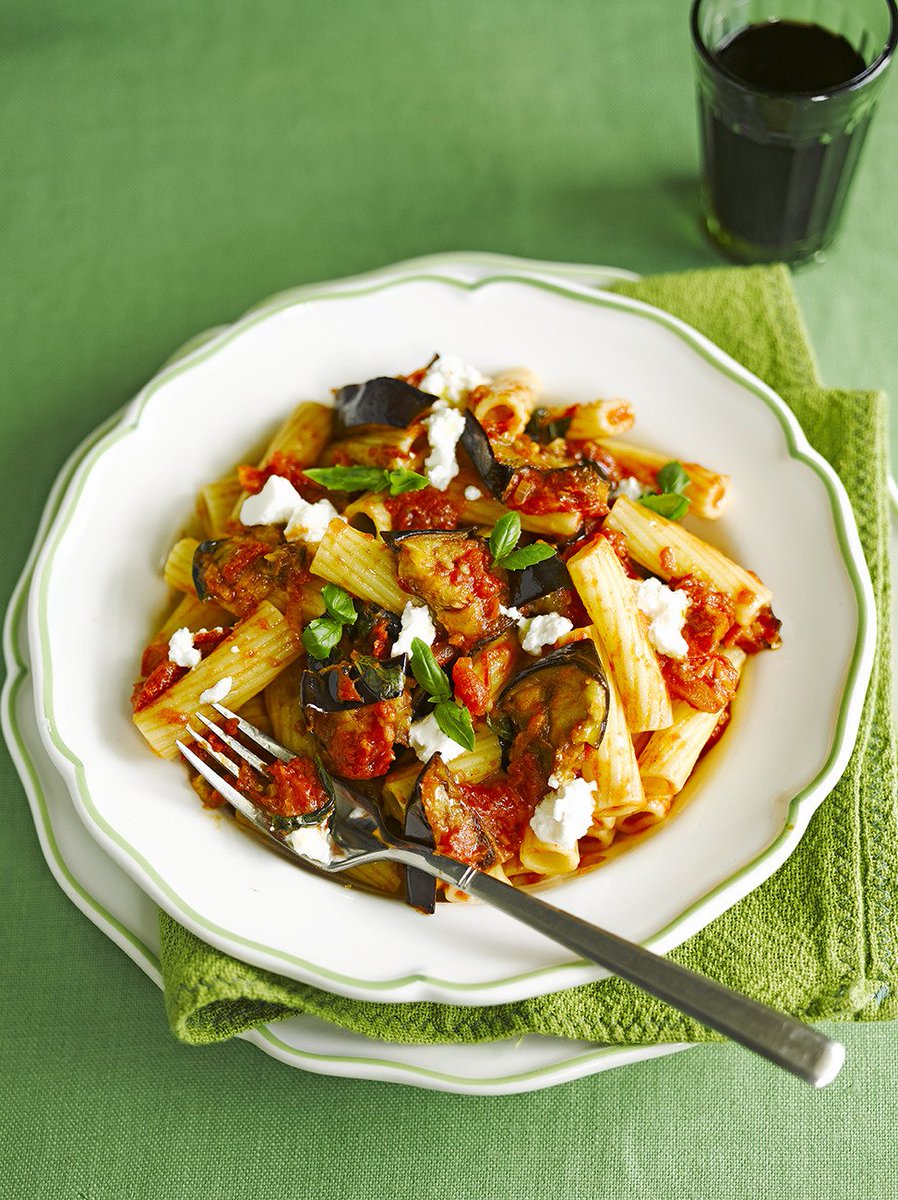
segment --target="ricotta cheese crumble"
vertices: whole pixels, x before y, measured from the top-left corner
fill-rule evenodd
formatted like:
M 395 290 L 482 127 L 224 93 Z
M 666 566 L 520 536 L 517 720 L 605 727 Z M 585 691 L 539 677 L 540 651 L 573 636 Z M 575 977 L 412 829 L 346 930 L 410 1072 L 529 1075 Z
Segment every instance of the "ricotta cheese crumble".
M 195 667 L 201 660 L 201 651 L 194 647 L 193 634 L 189 628 L 184 627 L 175 631 L 169 640 L 168 658 L 176 665 L 189 669 Z
M 457 405 L 461 403 L 474 388 L 488 382 L 487 378 L 475 367 L 462 361 L 459 357 L 451 355 L 441 355 L 428 370 L 419 386 L 419 390 L 432 394 Z
M 675 660 L 682 661 L 688 653 L 688 646 L 682 634 L 686 610 L 690 602 L 687 593 L 669 588 L 656 578 L 650 577 L 635 584 L 635 590 L 637 607 L 649 620 L 648 632 L 650 641 L 657 651 Z
M 633 476 L 625 476 L 616 484 L 611 489 L 609 493 L 609 500 L 613 500 L 622 495 L 625 496 L 634 502 L 638 502 L 645 490 L 644 486 L 638 479 Z
M 580 838 L 584 836 L 592 824 L 595 800 L 595 784 L 580 778 L 576 778 L 562 784 L 546 795 L 537 807 L 529 826 L 541 841 L 572 849 Z M 549 780 L 550 784 L 557 782 L 553 775 Z
M 418 604 L 409 601 L 405 606 L 401 616 L 401 628 L 399 636 L 393 644 L 390 651 L 391 657 L 397 657 L 404 654 L 410 654 L 412 640 L 417 637 L 431 647 L 436 637 L 436 631 L 429 610 L 426 605 Z
M 456 456 L 456 449 L 465 427 L 464 413 L 440 398 L 434 404 L 430 415 L 422 422 L 427 429 L 430 452 L 424 463 L 425 472 L 431 485 L 437 490 L 444 491 L 459 471 L 459 467 Z
M 230 692 L 233 684 L 233 680 L 231 676 L 224 676 L 208 689 L 204 690 L 200 695 L 199 700 L 200 704 L 209 704 L 220 703 Z
M 522 647 L 525 652 L 537 657 L 544 646 L 555 644 L 559 638 L 573 629 L 573 622 L 556 612 L 538 615 L 532 618 L 526 618 L 516 607 L 507 607 L 499 605 L 500 613 L 514 620 L 517 624 Z
M 439 753 L 446 764 L 450 763 L 464 752 L 464 748 L 440 730 L 433 712 L 426 717 L 411 724 L 409 731 L 409 745 L 421 762 L 427 762 L 433 754 Z
M 330 863 L 334 857 L 334 845 L 326 822 L 320 824 L 300 826 L 288 835 L 285 840 L 300 854 L 309 859 L 324 864 Z
M 312 544 L 320 542 L 330 521 L 340 515 L 328 499 L 322 499 L 312 504 L 303 499 L 288 479 L 272 474 L 258 493 L 247 498 L 240 507 L 240 522 L 246 526 L 270 524 L 285 524 L 285 538 L 290 541 L 302 541 Z

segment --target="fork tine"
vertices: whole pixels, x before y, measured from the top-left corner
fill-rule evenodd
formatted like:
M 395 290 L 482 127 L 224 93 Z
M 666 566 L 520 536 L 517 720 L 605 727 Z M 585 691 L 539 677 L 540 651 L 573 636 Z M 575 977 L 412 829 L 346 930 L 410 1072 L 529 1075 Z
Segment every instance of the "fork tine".
M 226 719 L 236 721 L 238 729 L 257 744 L 282 762 L 289 761 L 296 756 L 249 722 L 219 703 L 213 703 L 211 707 Z
M 239 768 L 221 752 L 215 749 L 205 737 L 191 726 L 187 725 L 187 730 L 198 744 L 212 757 L 232 775 L 235 777 L 239 777 Z
M 243 795 L 226 779 L 216 773 L 212 768 L 189 749 L 186 744 L 179 740 L 175 742 L 182 755 L 230 804 L 254 824 L 258 825 L 261 820 L 261 814 L 254 804 Z
M 194 715 L 220 739 L 237 754 L 262 774 L 268 776 L 268 765 L 260 758 L 223 730 L 210 719 L 198 711 Z

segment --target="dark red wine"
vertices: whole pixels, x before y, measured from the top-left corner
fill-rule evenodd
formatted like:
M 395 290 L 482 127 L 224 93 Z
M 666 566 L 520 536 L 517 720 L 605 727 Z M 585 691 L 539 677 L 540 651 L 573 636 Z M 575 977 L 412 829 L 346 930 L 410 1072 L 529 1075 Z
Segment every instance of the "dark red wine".
M 816 25 L 782 20 L 767 22 L 743 29 L 714 50 L 714 60 L 728 75 L 718 76 L 714 100 L 703 97 L 702 120 L 709 208 L 723 240 L 769 251 L 766 257 L 794 259 L 813 253 L 828 241 L 834 230 L 871 115 L 871 107 L 852 113 L 850 97 L 821 102 L 837 110 L 827 129 L 820 126 L 820 102 L 811 103 L 810 97 L 828 94 L 865 70 L 865 60 L 845 38 Z
M 863 71 L 866 65 L 862 57 L 844 37 L 816 25 L 781 20 L 765 22 L 745 28 L 717 48 L 714 56 L 720 65 L 751 87 L 779 93 L 827 93 Z

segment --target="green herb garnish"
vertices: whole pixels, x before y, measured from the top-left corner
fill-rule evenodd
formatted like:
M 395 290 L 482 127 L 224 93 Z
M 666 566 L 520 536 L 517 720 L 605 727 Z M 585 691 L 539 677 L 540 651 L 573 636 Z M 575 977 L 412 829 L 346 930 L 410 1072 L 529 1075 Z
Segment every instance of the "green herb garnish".
M 453 701 L 444 701 L 436 704 L 433 714 L 440 729 L 445 735 L 470 752 L 474 749 L 475 741 L 471 714 L 467 707 Z
M 440 730 L 448 737 L 470 752 L 474 747 L 474 734 L 471 714 L 467 707 L 452 699 L 449 679 L 439 666 L 429 646 L 419 638 L 413 638 L 411 646 L 410 662 L 414 678 L 435 704 L 433 714 Z
M 307 477 L 327 489 L 350 492 L 363 491 L 379 492 L 387 490 L 392 497 L 405 492 L 419 490 L 429 485 L 429 480 L 421 474 L 403 468 L 387 469 L 359 466 L 348 467 L 308 468 L 303 472 Z
M 568 433 L 572 418 L 563 416 L 546 421 L 549 410 L 544 407 L 538 407 L 533 412 L 525 429 L 525 433 L 534 440 L 542 444 L 560 438 L 564 438 Z
M 639 504 L 671 520 L 680 520 L 689 509 L 690 501 L 683 493 L 690 482 L 690 478 L 682 465 L 676 461 L 670 461 L 659 470 L 657 477 L 658 493 L 647 493 L 640 498 Z
M 521 524 L 519 515 L 512 511 L 502 516 L 497 522 L 489 538 L 489 544 L 493 557 L 493 566 L 500 566 L 506 569 L 519 570 L 553 556 L 556 552 L 553 548 L 542 542 L 535 542 L 519 549 L 515 549 L 521 535 Z
M 343 626 L 355 624 L 357 614 L 353 600 L 344 590 L 336 585 L 329 583 L 322 588 L 322 597 L 325 604 L 326 614 L 311 621 L 302 632 L 302 642 L 308 654 L 316 659 L 325 659 L 333 648 L 341 639 Z

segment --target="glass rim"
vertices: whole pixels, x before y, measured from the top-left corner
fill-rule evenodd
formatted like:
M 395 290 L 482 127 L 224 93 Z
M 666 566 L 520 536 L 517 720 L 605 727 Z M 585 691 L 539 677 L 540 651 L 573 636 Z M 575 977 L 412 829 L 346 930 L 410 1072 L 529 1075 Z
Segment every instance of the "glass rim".
M 699 9 L 708 0 L 693 0 L 690 16 L 690 26 L 694 47 L 706 64 L 712 69 L 747 93 L 774 98 L 813 101 L 821 101 L 860 89 L 883 72 L 890 62 L 898 43 L 898 7 L 895 0 L 882 0 L 889 11 L 890 26 L 883 48 L 870 64 L 847 80 L 824 91 L 786 91 L 751 85 L 722 65 L 707 45 L 699 30 Z

